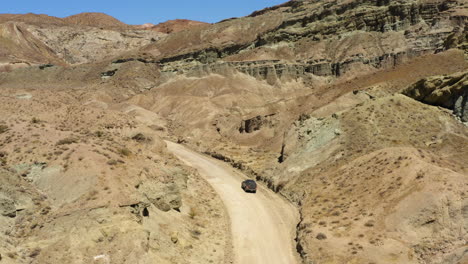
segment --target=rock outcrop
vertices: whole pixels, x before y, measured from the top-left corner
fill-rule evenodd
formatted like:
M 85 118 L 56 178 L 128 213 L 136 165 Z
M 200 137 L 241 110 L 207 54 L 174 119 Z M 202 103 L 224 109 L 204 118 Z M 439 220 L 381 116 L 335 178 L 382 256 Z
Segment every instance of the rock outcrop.
M 432 105 L 444 107 L 453 110 L 455 115 L 459 117 L 464 122 L 468 122 L 468 72 L 464 72 L 448 76 L 436 76 L 423 79 L 404 90 L 402 93 L 416 100 Z
M 261 128 L 265 126 L 270 127 L 274 126 L 275 121 L 274 121 L 272 117 L 276 114 L 270 114 L 272 115 L 262 116 L 258 116 L 248 119 L 242 121 L 239 130 L 240 133 L 252 133 L 252 132 L 260 130 Z

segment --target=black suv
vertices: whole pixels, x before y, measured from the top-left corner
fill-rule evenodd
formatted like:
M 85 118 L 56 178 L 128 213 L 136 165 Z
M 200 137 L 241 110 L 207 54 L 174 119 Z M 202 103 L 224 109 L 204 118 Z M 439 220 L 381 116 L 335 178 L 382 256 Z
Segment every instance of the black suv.
M 253 180 L 246 180 L 242 182 L 241 187 L 245 192 L 249 192 L 256 193 L 257 189 L 257 185 L 255 181 Z

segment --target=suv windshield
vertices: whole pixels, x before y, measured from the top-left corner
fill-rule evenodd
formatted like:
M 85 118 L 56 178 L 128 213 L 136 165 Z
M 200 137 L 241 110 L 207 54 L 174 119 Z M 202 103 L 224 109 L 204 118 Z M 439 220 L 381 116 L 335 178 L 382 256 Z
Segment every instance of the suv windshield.
M 255 181 L 251 180 L 247 180 L 246 183 L 247 185 L 252 186 L 256 186 L 256 185 Z

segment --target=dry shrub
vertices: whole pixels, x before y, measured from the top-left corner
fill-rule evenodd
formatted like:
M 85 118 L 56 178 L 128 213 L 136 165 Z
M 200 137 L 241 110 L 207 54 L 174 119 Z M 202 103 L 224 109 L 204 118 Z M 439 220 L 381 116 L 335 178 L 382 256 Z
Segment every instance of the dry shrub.
M 6 254 L 9 258 L 14 259 L 16 259 L 18 255 L 17 254 L 16 252 L 9 252 Z
M 372 220 L 370 220 L 368 221 L 364 224 L 366 227 L 373 227 L 375 224 L 376 223 Z
M 77 139 L 72 137 L 69 137 L 58 141 L 56 144 L 57 145 L 66 145 L 76 143 L 79 141 Z
M 34 116 L 31 120 L 31 123 L 37 124 L 41 122 L 41 120 L 35 117 Z
M 416 179 L 420 179 L 424 178 L 425 174 L 423 171 L 419 171 L 417 174 L 417 175 Z
M 113 159 L 111 160 L 110 160 L 106 163 L 109 165 L 113 166 L 118 164 L 118 161 Z
M 152 141 L 152 138 L 143 134 L 144 133 L 139 133 L 135 135 L 131 138 L 134 140 L 140 143 L 147 143 Z
M 33 258 L 37 257 L 41 252 L 41 249 L 40 248 L 36 248 L 34 249 L 30 252 L 29 257 Z
M 324 240 L 328 238 L 327 237 L 325 234 L 322 233 L 319 233 L 316 237 L 316 239 L 320 240 Z
M 122 148 L 118 150 L 118 153 L 124 156 L 129 156 L 133 153 L 127 148 Z
M 190 232 L 192 237 L 196 239 L 199 239 L 200 235 L 202 234 L 200 230 L 191 230 Z
M 97 199 L 97 195 L 100 193 L 96 190 L 92 190 L 89 194 L 89 196 L 87 198 L 88 202 L 90 200 L 95 200 Z
M 7 125 L 1 124 L 0 125 L 0 134 L 7 132 L 9 129 Z
M 198 210 L 195 209 L 197 208 L 191 207 L 189 212 L 188 214 L 191 219 L 194 219 L 198 214 Z
M 102 131 L 97 131 L 93 134 L 97 137 L 103 137 L 104 136 L 104 132 Z

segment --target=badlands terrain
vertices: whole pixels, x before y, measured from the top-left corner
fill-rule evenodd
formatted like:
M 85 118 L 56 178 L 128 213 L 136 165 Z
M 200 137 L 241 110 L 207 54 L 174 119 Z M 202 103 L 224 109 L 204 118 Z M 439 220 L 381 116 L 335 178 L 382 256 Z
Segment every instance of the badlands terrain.
M 294 0 L 238 18 L 232 18 L 213 24 L 184 20 L 169 21 L 158 25 L 128 25 L 102 13 L 84 13 L 65 18 L 33 14 L 0 14 L 0 263 L 326 263 L 431 263 L 468 263 L 468 2 L 464 0 Z M 261 184 L 257 194 L 243 194 L 239 183 L 248 176 Z

